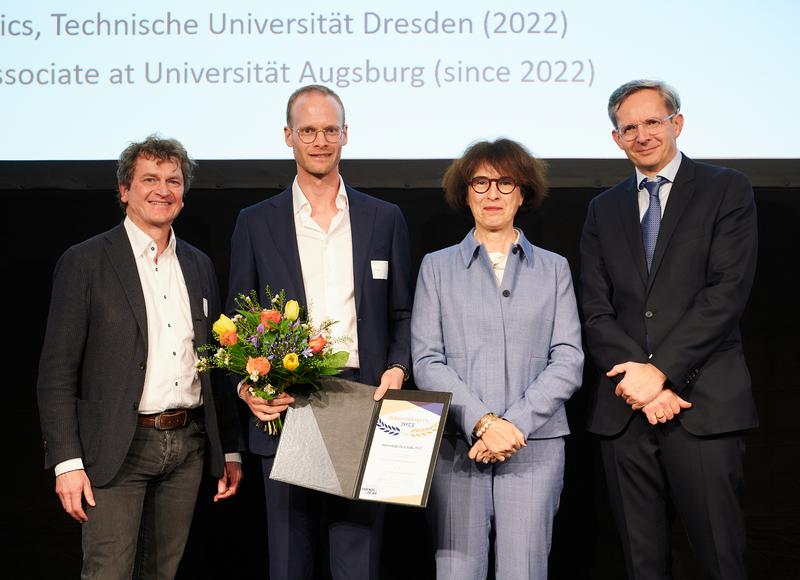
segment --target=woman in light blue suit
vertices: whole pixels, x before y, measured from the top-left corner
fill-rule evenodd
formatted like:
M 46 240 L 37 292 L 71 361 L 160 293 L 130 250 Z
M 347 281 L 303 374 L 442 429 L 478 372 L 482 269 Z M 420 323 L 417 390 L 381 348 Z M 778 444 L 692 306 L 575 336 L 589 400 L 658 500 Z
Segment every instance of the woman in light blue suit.
M 544 165 L 516 142 L 502 139 L 492 142 L 477 142 L 449 167 L 443 179 L 446 200 L 452 207 L 471 210 L 476 225 L 460 244 L 426 255 L 421 265 L 412 317 L 412 348 L 415 379 L 420 389 L 453 392 L 448 425 L 433 480 L 429 512 L 436 549 L 437 579 L 486 579 L 490 532 L 495 531 L 495 576 L 504 579 L 546 579 L 553 522 L 563 485 L 564 438 L 569 432 L 564 404 L 581 384 L 583 359 L 580 328 L 570 270 L 565 258 L 532 245 L 513 223 L 518 209 L 538 206 L 546 193 Z

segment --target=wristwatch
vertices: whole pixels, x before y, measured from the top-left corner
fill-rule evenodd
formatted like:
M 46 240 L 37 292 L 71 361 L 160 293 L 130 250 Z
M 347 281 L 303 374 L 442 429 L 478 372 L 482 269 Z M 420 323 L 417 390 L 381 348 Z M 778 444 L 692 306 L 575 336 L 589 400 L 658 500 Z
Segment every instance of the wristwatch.
M 397 368 L 403 371 L 403 382 L 407 382 L 410 377 L 409 371 L 405 365 L 398 363 L 392 363 L 387 366 L 385 370 L 388 370 L 393 368 Z

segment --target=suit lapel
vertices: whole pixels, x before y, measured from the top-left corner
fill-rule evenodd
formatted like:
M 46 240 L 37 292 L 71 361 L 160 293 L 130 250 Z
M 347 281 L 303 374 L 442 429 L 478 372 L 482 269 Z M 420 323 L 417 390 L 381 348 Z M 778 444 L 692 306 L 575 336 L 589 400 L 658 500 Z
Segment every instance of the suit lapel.
M 130 242 L 123 225 L 121 224 L 106 233 L 105 237 L 109 243 L 106 250 L 110 262 L 120 282 L 141 333 L 146 345 L 148 340 L 146 309 L 142 287 Z
M 695 193 L 695 165 L 691 160 L 684 156 L 671 188 L 662 220 L 660 226 L 648 283 L 648 293 L 652 286 L 670 241 L 683 214 Z
M 176 254 L 183 276 L 188 295 L 195 338 L 197 343 L 204 343 L 207 339 L 207 332 L 208 326 L 206 323 L 207 318 L 202 306 L 204 296 L 207 300 L 209 298 L 204 294 L 197 262 L 195 258 L 187 248 L 183 241 L 176 239 Z
M 266 230 L 269 234 L 274 251 L 265 250 L 278 259 L 282 259 L 286 267 L 287 281 L 286 286 L 281 288 L 271 288 L 272 293 L 282 289 L 286 291 L 287 298 L 298 300 L 301 304 L 306 304 L 305 290 L 303 280 L 302 268 L 298 250 L 291 189 L 289 189 L 270 199 L 270 210 L 265 213 L 267 224 Z M 260 293 L 265 289 L 261 288 L 256 290 Z
M 369 251 L 373 232 L 375 208 L 367 204 L 365 195 L 349 187 L 346 187 L 350 212 L 350 218 L 353 261 L 354 285 L 356 312 L 360 312 L 360 305 L 363 292 L 363 287 L 368 265 Z
M 623 194 L 620 198 L 620 217 L 627 241 L 627 246 L 631 253 L 635 267 L 643 285 L 647 284 L 648 276 L 639 216 L 638 191 L 634 175 L 625 183 Z

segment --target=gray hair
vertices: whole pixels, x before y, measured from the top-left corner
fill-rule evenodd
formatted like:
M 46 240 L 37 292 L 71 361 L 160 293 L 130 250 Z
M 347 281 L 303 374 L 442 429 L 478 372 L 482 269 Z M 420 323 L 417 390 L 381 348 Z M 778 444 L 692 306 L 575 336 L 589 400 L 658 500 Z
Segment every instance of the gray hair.
M 662 81 L 641 79 L 627 82 L 616 89 L 609 98 L 608 105 L 608 115 L 614 127 L 617 127 L 616 113 L 624 100 L 631 95 L 642 90 L 652 89 L 658 91 L 662 98 L 670 114 L 674 114 L 679 112 L 681 107 L 680 98 L 676 90 Z

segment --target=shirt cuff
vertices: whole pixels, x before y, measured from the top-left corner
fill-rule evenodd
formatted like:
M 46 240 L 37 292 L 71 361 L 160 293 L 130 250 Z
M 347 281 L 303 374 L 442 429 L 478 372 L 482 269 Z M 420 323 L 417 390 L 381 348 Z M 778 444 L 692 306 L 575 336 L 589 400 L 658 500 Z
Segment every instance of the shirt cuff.
M 56 476 L 72 471 L 83 470 L 84 466 L 81 458 L 75 458 L 68 460 L 64 461 L 57 464 L 54 469 Z
M 244 401 L 246 399 L 242 396 L 242 392 L 241 388 L 247 381 L 247 377 L 244 378 L 238 382 L 235 388 L 238 399 L 239 398 Z
M 241 454 L 237 452 L 233 453 L 226 453 L 225 456 L 225 462 L 233 462 L 240 463 L 241 465 L 242 461 Z

